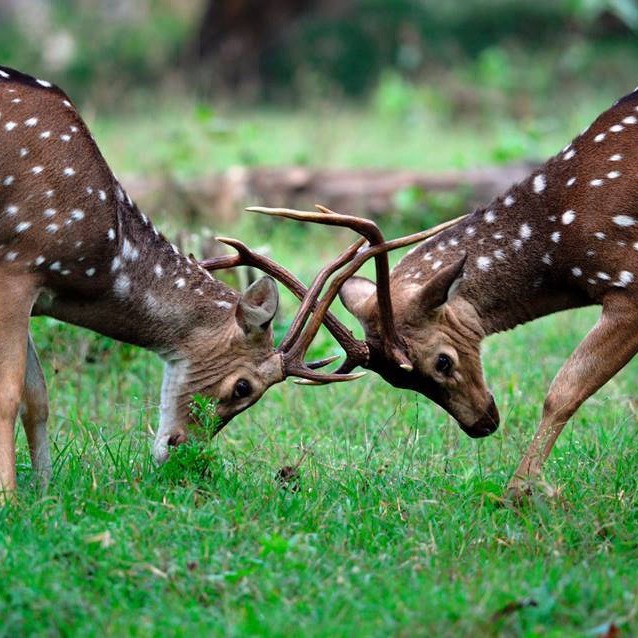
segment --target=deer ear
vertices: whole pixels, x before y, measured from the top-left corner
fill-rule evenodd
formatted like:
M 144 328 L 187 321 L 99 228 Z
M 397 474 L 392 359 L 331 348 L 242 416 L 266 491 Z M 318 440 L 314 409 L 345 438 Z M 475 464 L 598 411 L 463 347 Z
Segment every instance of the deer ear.
M 365 326 L 370 319 L 373 307 L 376 306 L 376 284 L 370 280 L 363 277 L 353 276 L 345 281 L 340 290 L 339 295 L 341 301 L 348 311 L 352 314 Z
M 236 318 L 238 323 L 246 333 L 263 332 L 268 328 L 278 308 L 279 296 L 278 290 L 274 280 L 270 277 L 264 276 L 249 286 L 243 294 L 236 308 Z
M 418 319 L 426 313 L 439 307 L 449 301 L 456 291 L 463 277 L 463 270 L 466 259 L 466 255 L 464 255 L 453 263 L 443 268 L 412 296 L 408 303 L 408 316 L 413 319 Z

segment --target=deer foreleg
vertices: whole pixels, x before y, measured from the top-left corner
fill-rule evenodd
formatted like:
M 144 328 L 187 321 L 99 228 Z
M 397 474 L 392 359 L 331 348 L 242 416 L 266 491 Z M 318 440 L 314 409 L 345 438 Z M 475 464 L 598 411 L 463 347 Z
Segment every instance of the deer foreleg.
M 13 495 L 16 487 L 16 463 L 14 426 L 24 389 L 26 366 L 29 318 L 35 295 L 35 290 L 31 281 L 19 276 L 8 276 L 3 271 L 0 275 L 0 450 L 0 504 Z
M 47 484 L 51 476 L 51 460 L 46 426 L 49 412 L 47 389 L 45 380 L 33 342 L 29 334 L 28 341 L 25 378 L 22 398 L 21 415 L 22 421 L 27 437 L 33 469 L 39 482 L 43 487 Z
M 516 496 L 527 490 L 531 481 L 539 477 L 541 468 L 565 424 L 582 403 L 625 366 L 638 350 L 638 325 L 636 321 L 636 306 L 617 293 L 604 302 L 602 314 L 598 322 L 565 363 L 552 382 L 544 403 L 542 419 L 533 440 L 508 486 L 509 495 Z

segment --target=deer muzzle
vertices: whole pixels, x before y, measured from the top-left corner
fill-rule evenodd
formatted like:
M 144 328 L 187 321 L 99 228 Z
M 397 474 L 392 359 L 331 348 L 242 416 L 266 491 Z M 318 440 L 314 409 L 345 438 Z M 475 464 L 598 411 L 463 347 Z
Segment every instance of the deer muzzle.
M 500 417 L 493 396 L 490 395 L 489 403 L 483 415 L 475 422 L 469 426 L 459 423 L 462 430 L 468 435 L 473 438 L 482 438 L 491 435 L 498 429 Z

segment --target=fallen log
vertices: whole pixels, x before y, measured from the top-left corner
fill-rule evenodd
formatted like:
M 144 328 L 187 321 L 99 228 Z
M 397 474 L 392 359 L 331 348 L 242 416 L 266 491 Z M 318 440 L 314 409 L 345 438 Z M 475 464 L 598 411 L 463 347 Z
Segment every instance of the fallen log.
M 247 205 L 280 206 L 307 208 L 319 203 L 335 210 L 375 218 L 397 211 L 400 207 L 400 193 L 414 188 L 423 194 L 422 203 L 426 208 L 428 194 L 456 192 L 461 196 L 460 204 L 465 211 L 488 202 L 515 182 L 522 180 L 529 174 L 534 165 L 529 162 L 511 165 L 434 173 L 426 173 L 412 170 L 363 168 L 359 169 L 331 169 L 307 167 L 233 167 L 223 172 L 187 180 L 177 180 L 171 177 L 156 178 L 132 177 L 123 181 L 130 194 L 142 208 L 150 213 L 185 215 L 216 227 L 232 224 Z

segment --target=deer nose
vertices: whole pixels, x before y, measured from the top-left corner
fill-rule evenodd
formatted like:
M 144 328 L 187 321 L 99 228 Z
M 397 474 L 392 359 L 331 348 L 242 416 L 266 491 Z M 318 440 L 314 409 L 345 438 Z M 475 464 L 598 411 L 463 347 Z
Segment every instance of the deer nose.
M 461 429 L 472 438 L 482 438 L 488 436 L 493 433 L 498 429 L 500 417 L 493 396 L 490 395 L 489 403 L 483 415 L 474 423 L 470 426 L 467 426 L 460 424 Z
M 168 447 L 176 447 L 186 442 L 187 441 L 187 437 L 186 433 L 182 431 L 179 431 L 174 433 L 169 437 L 168 442 Z

